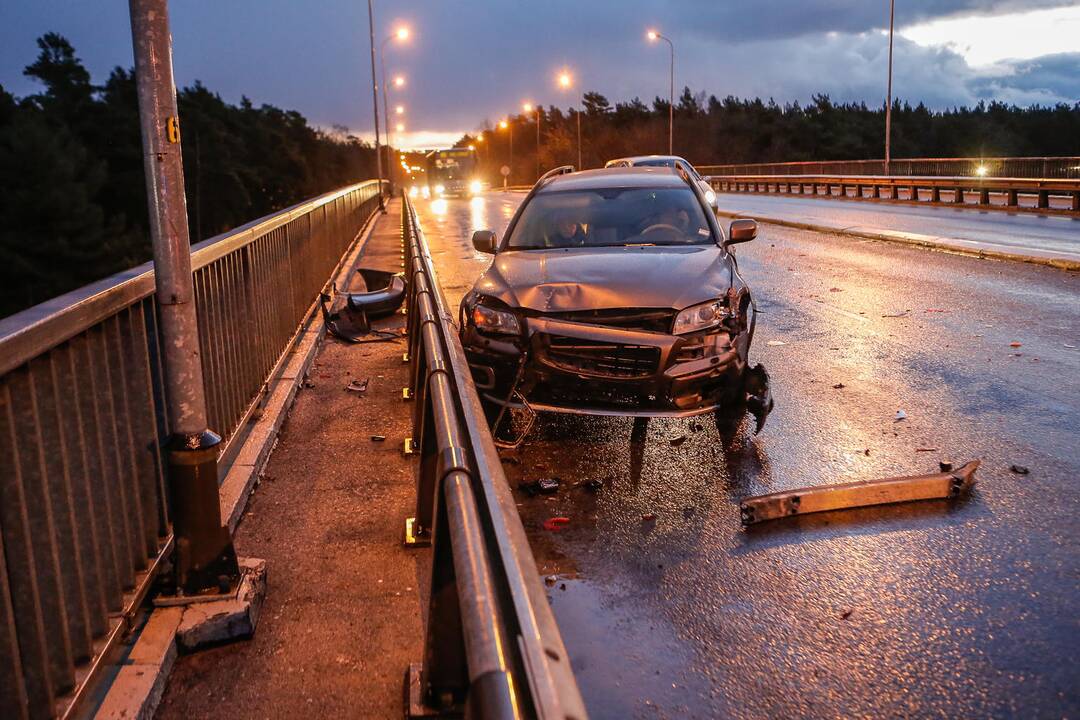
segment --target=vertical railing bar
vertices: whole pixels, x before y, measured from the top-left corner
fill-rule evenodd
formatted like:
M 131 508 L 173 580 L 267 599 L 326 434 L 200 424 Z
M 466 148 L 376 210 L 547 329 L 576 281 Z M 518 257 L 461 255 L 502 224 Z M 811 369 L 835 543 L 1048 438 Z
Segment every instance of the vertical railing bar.
M 11 471 L 0 473 L 0 526 L 3 534 L 8 572 L 8 582 L 12 585 L 11 600 L 19 621 L 16 627 L 23 677 L 29 704 L 29 712 L 32 717 L 46 717 L 50 713 L 54 687 L 50 665 L 50 659 L 34 557 L 34 539 L 27 510 L 24 480 L 18 459 L 19 438 L 17 434 L 10 379 L 6 378 L 2 386 L 0 431 L 4 450 L 0 456 L 10 458 Z

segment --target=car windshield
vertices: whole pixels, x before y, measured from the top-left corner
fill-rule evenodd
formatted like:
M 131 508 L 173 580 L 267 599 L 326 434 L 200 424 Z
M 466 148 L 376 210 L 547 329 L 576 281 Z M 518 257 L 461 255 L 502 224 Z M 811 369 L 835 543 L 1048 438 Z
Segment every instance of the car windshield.
M 618 188 L 542 193 L 535 195 L 525 207 L 508 240 L 508 249 L 538 249 L 640 245 L 689 245 L 714 243 L 715 239 L 702 207 L 693 191 L 687 187 L 671 188 Z

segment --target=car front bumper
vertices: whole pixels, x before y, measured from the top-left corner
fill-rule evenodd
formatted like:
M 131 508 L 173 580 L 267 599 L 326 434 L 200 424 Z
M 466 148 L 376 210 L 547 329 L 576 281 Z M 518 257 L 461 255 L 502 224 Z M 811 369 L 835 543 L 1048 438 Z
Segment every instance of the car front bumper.
M 518 391 L 533 409 L 564 413 L 656 417 L 686 417 L 710 412 L 740 398 L 749 340 L 745 331 L 734 337 L 725 329 L 681 336 L 538 317 L 524 318 L 525 332 L 521 338 L 487 337 L 470 326 L 463 331 L 463 345 L 480 394 L 493 403 L 506 404 L 515 380 L 519 378 Z

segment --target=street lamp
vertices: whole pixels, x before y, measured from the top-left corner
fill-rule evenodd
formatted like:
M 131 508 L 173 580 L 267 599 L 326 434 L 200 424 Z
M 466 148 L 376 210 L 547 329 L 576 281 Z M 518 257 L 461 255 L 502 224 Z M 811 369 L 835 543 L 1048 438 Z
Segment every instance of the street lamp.
M 402 115 L 405 111 L 405 107 L 402 105 L 397 105 L 395 109 L 395 113 L 398 115 Z
M 393 81 L 395 87 L 400 89 L 400 88 L 404 87 L 406 81 L 404 77 L 399 75 L 394 78 Z
M 379 189 L 379 210 L 385 214 L 385 207 L 381 183 L 383 179 L 382 156 L 380 145 L 380 133 L 378 99 L 378 85 L 376 79 L 376 52 L 372 0 L 368 0 L 369 29 L 373 107 L 375 127 L 375 152 L 377 164 L 377 173 L 380 184 Z
M 384 117 L 384 122 L 389 137 L 389 122 L 388 118 L 389 108 L 386 93 L 386 66 L 384 56 L 385 45 L 394 40 L 401 42 L 407 41 L 410 36 L 410 32 L 408 26 L 400 26 L 397 30 L 383 40 L 379 47 L 379 60 L 381 67 L 381 73 Z M 395 86 L 400 87 L 403 82 L 403 78 L 401 84 L 397 83 L 398 78 L 395 78 Z M 388 136 L 387 141 L 388 147 L 392 144 Z
M 540 175 L 540 134 L 541 114 L 539 105 L 534 107 L 530 102 L 523 103 L 523 112 L 529 113 L 535 110 L 536 126 L 536 175 L 538 179 Z
M 888 73 L 886 113 L 885 146 L 884 172 L 885 176 L 890 174 L 891 146 L 891 97 L 893 66 L 893 45 L 895 0 L 890 0 L 889 48 L 888 59 Z
M 674 47 L 672 41 L 667 37 L 655 30 L 648 30 L 647 37 L 649 41 L 654 42 L 658 40 L 662 40 L 668 43 L 670 51 L 670 79 L 669 102 L 669 155 L 673 154 L 673 118 L 674 96 Z
M 580 122 L 582 110 L 575 108 L 577 123 L 577 170 L 582 170 L 581 126 Z M 567 90 L 573 86 L 573 78 L 569 71 L 564 70 L 559 73 L 557 77 L 557 83 L 560 89 Z
M 513 165 L 513 124 L 507 120 L 501 120 L 498 125 L 499 129 L 508 131 L 509 139 L 509 161 L 508 166 L 512 173 Z M 504 178 L 504 184 L 507 182 Z

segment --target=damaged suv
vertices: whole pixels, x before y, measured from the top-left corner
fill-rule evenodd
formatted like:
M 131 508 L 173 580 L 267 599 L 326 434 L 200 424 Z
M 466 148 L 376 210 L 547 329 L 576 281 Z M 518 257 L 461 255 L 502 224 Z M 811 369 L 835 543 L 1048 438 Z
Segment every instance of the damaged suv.
M 553 170 L 539 180 L 522 203 L 501 239 L 491 230 L 476 230 L 471 240 L 478 251 L 495 255 L 492 263 L 461 302 L 461 339 L 480 395 L 492 422 L 508 407 L 530 406 L 533 410 L 606 415 L 683 417 L 711 413 L 729 424 L 751 410 L 759 431 L 772 407 L 767 375 L 761 365 L 751 368 L 748 361 L 756 314 L 750 291 L 740 275 L 731 246 L 756 237 L 754 220 L 734 220 L 726 237 L 699 186 L 681 169 L 624 167 L 578 172 L 569 167 Z

